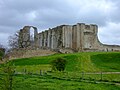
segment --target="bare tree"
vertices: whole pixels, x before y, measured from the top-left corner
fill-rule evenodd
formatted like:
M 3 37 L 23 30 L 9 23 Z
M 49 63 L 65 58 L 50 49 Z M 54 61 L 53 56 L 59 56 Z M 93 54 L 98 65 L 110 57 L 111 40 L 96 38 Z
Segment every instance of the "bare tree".
M 10 48 L 14 49 L 19 48 L 18 40 L 19 36 L 19 32 L 15 33 L 13 36 L 9 36 L 9 41 L 8 41 Z

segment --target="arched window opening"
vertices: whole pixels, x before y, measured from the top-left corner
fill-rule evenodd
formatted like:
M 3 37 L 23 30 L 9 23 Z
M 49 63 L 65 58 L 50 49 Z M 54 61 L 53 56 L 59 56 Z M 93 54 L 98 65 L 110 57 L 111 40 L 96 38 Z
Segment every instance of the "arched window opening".
M 30 40 L 33 45 L 34 42 L 34 29 L 32 28 L 30 28 Z

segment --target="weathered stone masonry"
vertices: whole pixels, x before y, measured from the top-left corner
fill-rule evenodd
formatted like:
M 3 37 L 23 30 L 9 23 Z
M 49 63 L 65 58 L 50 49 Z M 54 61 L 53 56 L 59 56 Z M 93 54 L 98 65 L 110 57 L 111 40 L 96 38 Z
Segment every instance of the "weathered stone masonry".
M 98 27 L 97 25 L 89 24 L 91 25 L 86 25 L 83 23 L 79 23 L 75 25 L 64 25 L 58 26 L 54 28 L 38 33 L 37 28 L 32 26 L 26 26 L 22 29 L 20 30 L 19 35 L 19 47 L 22 48 L 39 48 L 57 50 L 69 50 L 67 49 L 74 51 L 80 52 L 85 51 L 120 51 L 120 46 L 116 45 L 106 45 L 99 42 L 97 34 L 98 32 Z M 34 41 L 31 41 L 30 30 L 30 28 L 33 28 L 34 30 Z

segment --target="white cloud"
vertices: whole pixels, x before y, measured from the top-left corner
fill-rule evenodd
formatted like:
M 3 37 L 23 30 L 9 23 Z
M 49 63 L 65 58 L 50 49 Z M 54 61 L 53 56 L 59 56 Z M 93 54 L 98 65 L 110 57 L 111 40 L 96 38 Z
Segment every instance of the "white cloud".
M 99 37 L 101 42 L 108 44 L 119 44 L 120 46 L 120 23 L 118 23 L 108 22 L 107 26 L 99 28 Z

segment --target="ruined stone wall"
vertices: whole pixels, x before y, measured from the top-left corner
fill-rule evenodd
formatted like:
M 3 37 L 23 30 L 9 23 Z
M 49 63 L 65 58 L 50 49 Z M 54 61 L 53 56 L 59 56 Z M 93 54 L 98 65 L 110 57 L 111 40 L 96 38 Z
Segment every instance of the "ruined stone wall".
M 58 26 L 54 28 L 47 30 L 44 31 L 39 33 L 37 32 L 37 28 L 32 26 L 26 26 L 22 29 L 20 30 L 19 37 L 19 44 L 20 48 L 32 47 L 45 49 L 60 50 L 65 50 L 69 51 L 70 50 L 79 52 L 86 51 L 120 51 L 120 46 L 114 45 L 105 45 L 101 43 L 98 39 L 97 32 L 98 34 L 98 26 L 93 24 L 87 25 L 83 23 L 78 23 L 75 25 L 64 25 Z M 31 44 L 30 37 L 30 28 L 33 28 L 34 30 L 34 42 L 32 43 Z
M 19 48 L 23 48 L 34 47 L 38 47 L 38 35 L 37 28 L 32 26 L 24 26 L 26 27 L 22 27 L 24 28 L 20 30 L 19 33 L 19 42 L 18 40 L 19 44 Z M 34 30 L 34 39 L 33 40 L 35 41 L 31 41 L 30 38 L 31 38 L 30 33 L 30 28 L 33 28 Z

